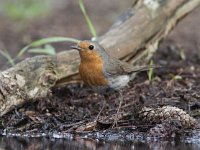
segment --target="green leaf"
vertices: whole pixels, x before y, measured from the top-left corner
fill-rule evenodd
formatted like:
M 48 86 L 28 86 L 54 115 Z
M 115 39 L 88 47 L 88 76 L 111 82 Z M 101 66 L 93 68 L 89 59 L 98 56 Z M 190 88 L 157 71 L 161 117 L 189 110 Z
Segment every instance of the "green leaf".
M 72 42 L 77 43 L 80 41 L 78 40 L 73 38 L 63 37 L 49 37 L 51 38 L 46 38 L 39 40 L 33 42 L 22 49 L 20 51 L 17 55 L 16 58 L 18 58 L 22 56 L 29 48 L 34 47 L 40 46 L 46 44 L 60 42 Z
M 86 12 L 83 2 L 83 0 L 79 0 L 79 5 L 82 12 L 84 16 L 88 26 L 93 37 L 97 37 L 97 35 L 94 27 L 89 17 Z

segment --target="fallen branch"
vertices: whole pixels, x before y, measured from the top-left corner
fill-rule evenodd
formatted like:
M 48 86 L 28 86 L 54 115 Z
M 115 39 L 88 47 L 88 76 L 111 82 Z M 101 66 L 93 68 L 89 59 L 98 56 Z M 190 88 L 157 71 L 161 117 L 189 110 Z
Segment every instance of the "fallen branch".
M 107 33 L 97 39 L 106 49 L 110 54 L 129 62 L 134 65 L 139 64 L 146 64 L 157 49 L 159 42 L 166 37 L 169 32 L 177 23 L 181 19 L 200 4 L 200 0 L 181 0 L 177 1 L 171 0 L 137 0 L 133 7 L 123 14 Z M 79 81 L 78 70 L 79 61 L 79 56 L 77 52 L 72 50 L 59 53 L 55 57 L 47 56 L 39 56 L 28 59 L 25 60 L 13 67 L 0 73 L 0 102 L 1 106 L 0 111 L 0 117 L 17 106 L 18 107 L 27 102 L 39 100 L 48 96 L 51 92 L 51 88 L 64 84 Z

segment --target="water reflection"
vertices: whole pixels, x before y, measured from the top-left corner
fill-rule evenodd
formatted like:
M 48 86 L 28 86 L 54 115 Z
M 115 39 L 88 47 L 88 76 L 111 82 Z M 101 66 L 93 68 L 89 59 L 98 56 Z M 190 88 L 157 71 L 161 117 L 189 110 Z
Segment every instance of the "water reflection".
M 61 139 L 57 139 L 53 138 L 52 139 L 46 138 L 37 138 L 17 137 L 9 137 L 1 136 L 0 139 L 0 150 L 47 150 L 45 149 L 52 150 L 103 150 L 178 150 L 176 149 L 183 150 L 195 150 L 200 149 L 200 145 L 198 144 L 175 143 L 169 142 L 129 142 L 122 141 L 114 142 L 105 142 L 93 140 L 77 138 L 76 140 Z

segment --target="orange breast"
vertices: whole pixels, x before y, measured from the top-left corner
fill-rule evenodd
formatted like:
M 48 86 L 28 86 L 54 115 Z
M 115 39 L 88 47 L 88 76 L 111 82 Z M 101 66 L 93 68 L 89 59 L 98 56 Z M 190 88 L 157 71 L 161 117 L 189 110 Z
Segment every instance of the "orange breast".
M 79 68 L 79 72 L 81 77 L 85 84 L 92 86 L 104 86 L 108 85 L 108 81 L 105 78 L 103 74 L 103 62 L 100 57 L 93 57 L 91 54 L 90 56 L 87 55 L 87 59 L 84 59 L 84 57 L 81 58 L 81 63 Z M 88 57 L 90 57 L 90 59 L 88 59 Z M 84 55 L 83 53 L 82 56 Z

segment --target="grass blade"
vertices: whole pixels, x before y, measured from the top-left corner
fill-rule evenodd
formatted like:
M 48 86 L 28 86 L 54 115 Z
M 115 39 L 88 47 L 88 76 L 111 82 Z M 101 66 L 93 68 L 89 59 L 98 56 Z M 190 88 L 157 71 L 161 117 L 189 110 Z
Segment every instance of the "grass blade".
M 88 26 L 93 37 L 97 37 L 97 35 L 94 27 L 91 21 L 86 12 L 83 2 L 83 0 L 79 0 L 79 5 L 82 12 L 84 16 Z
M 12 58 L 8 52 L 3 52 L 5 51 L 0 50 L 0 54 L 6 58 L 8 60 L 9 64 L 11 64 L 13 67 L 15 64 L 14 59 Z
M 151 81 L 152 81 L 153 75 L 153 67 L 149 67 L 148 74 L 148 80 Z M 154 65 L 153 64 L 153 60 L 150 61 L 150 66 Z
M 73 38 L 63 37 L 49 37 L 51 38 L 46 38 L 35 41 L 28 45 L 22 49 L 20 51 L 17 55 L 16 58 L 18 58 L 22 56 L 30 47 L 35 47 L 46 44 L 60 42 L 72 42 L 77 43 L 80 41 L 78 40 Z
M 55 49 L 53 49 L 55 48 L 48 44 L 43 47 L 45 48 L 33 48 L 28 50 L 28 53 L 42 54 L 51 55 L 55 55 L 56 53 Z

